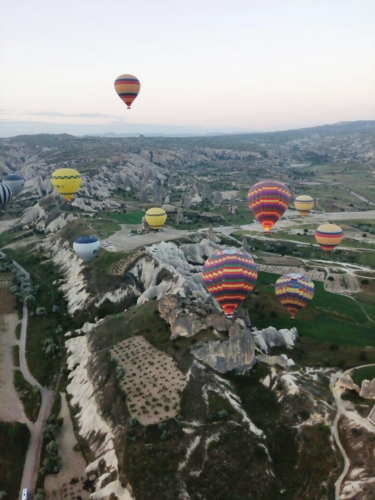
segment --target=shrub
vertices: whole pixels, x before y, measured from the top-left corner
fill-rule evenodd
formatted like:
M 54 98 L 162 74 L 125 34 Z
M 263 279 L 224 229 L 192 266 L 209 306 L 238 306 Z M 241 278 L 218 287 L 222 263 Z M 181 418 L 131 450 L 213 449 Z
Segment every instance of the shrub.
M 333 343 L 333 344 L 330 345 L 329 349 L 332 351 L 339 350 L 339 346 L 338 345 Z
M 218 411 L 217 410 L 217 414 L 220 419 L 222 419 L 226 417 L 227 417 L 228 414 L 227 410 L 223 409 Z

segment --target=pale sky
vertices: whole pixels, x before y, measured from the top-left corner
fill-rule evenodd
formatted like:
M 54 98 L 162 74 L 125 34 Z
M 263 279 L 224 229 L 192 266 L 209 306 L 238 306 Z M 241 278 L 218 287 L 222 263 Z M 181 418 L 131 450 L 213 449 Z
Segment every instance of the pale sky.
M 0 0 L 0 137 L 29 133 L 162 133 L 192 133 L 278 130 L 346 121 L 375 119 L 375 0 L 63 0 Z M 129 112 L 115 92 L 112 82 L 122 73 L 134 74 L 141 82 L 141 91 Z

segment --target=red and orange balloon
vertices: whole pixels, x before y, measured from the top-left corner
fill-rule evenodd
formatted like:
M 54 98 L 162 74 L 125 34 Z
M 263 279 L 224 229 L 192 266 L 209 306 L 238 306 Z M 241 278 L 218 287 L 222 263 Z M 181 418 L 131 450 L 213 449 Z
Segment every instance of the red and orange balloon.
M 115 81 L 114 85 L 117 93 L 124 103 L 127 105 L 128 109 L 131 109 L 131 105 L 134 101 L 138 95 L 140 90 L 140 83 L 138 79 L 134 76 L 130 74 L 123 74 L 118 77 Z

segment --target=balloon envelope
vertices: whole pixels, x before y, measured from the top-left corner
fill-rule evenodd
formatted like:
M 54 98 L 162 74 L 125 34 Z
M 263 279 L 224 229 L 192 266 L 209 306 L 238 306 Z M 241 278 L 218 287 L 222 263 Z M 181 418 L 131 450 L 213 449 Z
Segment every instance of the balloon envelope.
M 167 219 L 167 216 L 165 210 L 161 208 L 155 208 L 157 207 L 149 209 L 146 213 L 145 216 L 146 221 L 151 228 L 157 230 L 161 228 L 165 223 Z
M 301 274 L 295 273 L 291 273 L 283 276 L 278 279 L 275 286 L 275 292 L 277 297 L 280 302 L 290 313 L 292 318 L 294 318 L 297 312 L 308 304 L 313 298 L 315 291 L 315 287 L 312 281 L 307 277 Z
M 3 183 L 0 183 L 0 207 L 4 208 L 12 201 L 14 194 L 13 189 L 9 186 Z
M 227 316 L 231 316 L 233 313 L 253 289 L 257 279 L 257 269 L 252 257 L 243 250 L 231 249 L 215 252 L 204 264 L 202 275 L 207 290 L 221 306 Z
M 129 74 L 124 74 L 116 78 L 114 85 L 117 93 L 122 100 L 127 106 L 130 110 L 131 105 L 138 95 L 140 90 L 140 83 L 138 79 L 134 76 Z
M 94 259 L 98 255 L 100 248 L 100 244 L 99 240 L 95 237 L 91 236 L 82 236 L 75 240 L 73 244 L 73 249 L 77 256 L 81 258 L 83 261 L 88 262 Z
M 252 186 L 248 193 L 248 206 L 264 229 L 265 233 L 269 233 L 271 229 L 289 207 L 289 203 L 291 199 L 291 195 L 285 184 L 277 181 L 261 181 Z
M 82 181 L 81 174 L 77 170 L 69 168 L 62 168 L 64 169 L 59 169 L 53 172 L 51 182 L 55 189 L 70 203 L 80 188 Z
M 300 215 L 304 218 L 307 216 L 314 205 L 314 201 L 312 197 L 308 195 L 301 195 L 297 197 L 296 198 L 294 204 L 295 208 L 299 211 Z
M 329 251 L 333 251 L 337 245 L 339 245 L 343 239 L 344 233 L 341 227 L 335 224 L 327 223 L 318 227 L 315 233 L 315 239 L 319 244 L 322 250 Z
M 4 177 L 3 182 L 6 185 L 12 188 L 14 192 L 14 196 L 18 196 L 22 190 L 24 186 L 25 180 L 21 176 L 14 174 L 9 174 Z

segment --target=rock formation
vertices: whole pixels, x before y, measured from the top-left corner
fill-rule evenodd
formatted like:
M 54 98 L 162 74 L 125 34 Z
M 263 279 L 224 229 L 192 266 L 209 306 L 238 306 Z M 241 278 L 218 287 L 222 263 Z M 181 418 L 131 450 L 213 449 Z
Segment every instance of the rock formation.
M 189 209 L 190 207 L 190 202 L 189 197 L 187 193 L 183 193 L 181 200 L 181 206 L 186 209 Z
M 214 207 L 220 207 L 222 204 L 222 197 L 221 192 L 217 191 L 216 190 L 213 194 L 213 197 L 212 202 Z
M 176 220 L 176 224 L 183 224 L 185 222 L 185 218 L 182 209 L 180 208 L 177 213 Z
M 149 231 L 150 229 L 150 227 L 145 218 L 146 217 L 142 217 L 142 229 L 145 231 Z
M 148 203 L 149 199 L 148 198 L 147 190 L 143 188 L 144 189 L 141 189 L 139 197 L 139 201 L 142 203 Z
M 201 192 L 201 196 L 203 200 L 206 200 L 211 201 L 212 199 L 212 194 L 210 186 L 208 184 L 204 184 Z
M 253 335 L 249 330 L 237 332 L 231 336 L 228 341 L 212 341 L 205 344 L 203 346 L 192 351 L 195 358 L 205 363 L 220 373 L 225 373 L 232 370 L 241 373 L 251 368 L 256 363 L 255 352 L 255 344 Z
M 283 347 L 292 348 L 294 345 L 294 341 L 297 339 L 298 335 L 297 329 L 293 327 L 291 330 L 283 329 L 278 331 L 273 327 L 269 327 L 259 331 L 253 331 L 253 336 L 254 334 L 256 344 L 263 352 L 268 353 L 269 349 L 273 347 Z
M 370 380 L 363 380 L 362 383 L 360 392 L 360 396 L 366 399 L 375 399 L 375 379 Z
M 236 213 L 236 210 L 235 199 L 233 196 L 230 201 L 229 209 L 229 213 L 234 214 Z
M 250 248 L 249 247 L 247 238 L 244 235 L 242 242 L 242 249 L 249 254 L 251 254 Z

